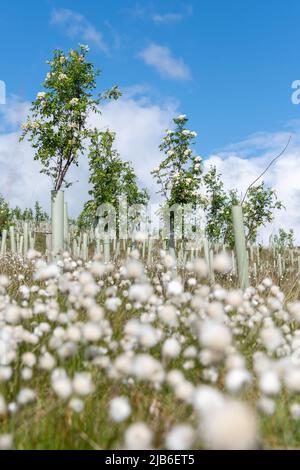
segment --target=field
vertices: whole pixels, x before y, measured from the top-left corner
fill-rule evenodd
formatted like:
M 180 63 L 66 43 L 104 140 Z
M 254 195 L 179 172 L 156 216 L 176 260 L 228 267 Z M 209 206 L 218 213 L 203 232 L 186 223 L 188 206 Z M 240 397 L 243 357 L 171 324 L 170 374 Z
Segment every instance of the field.
M 27 258 L 8 252 L 0 258 L 0 448 L 37 449 L 272 449 L 299 447 L 300 391 L 300 315 L 298 249 L 286 250 L 280 254 L 273 248 L 265 249 L 253 248 L 249 253 L 251 287 L 240 291 L 232 262 L 233 256 L 223 251 L 215 253 L 211 264 L 214 280 L 202 252 L 190 253 L 178 262 L 166 251 L 154 246 L 151 258 L 138 242 L 135 247 L 121 253 L 110 262 L 104 262 L 102 254 L 84 261 L 66 253 L 55 261 L 47 262 L 39 252 L 30 248 Z
M 264 2 L 255 0 L 207 1 L 54 1 L 24 2 L 17 0 L 1 3 L 0 132 L 0 450 L 103 450 L 95 455 L 98 463 L 132 465 L 203 464 L 206 457 L 225 456 L 215 450 L 248 450 L 246 456 L 264 455 L 270 466 L 269 450 L 300 450 L 300 158 L 300 81 L 296 65 L 300 10 L 300 0 Z M 146 450 L 145 459 L 136 451 Z

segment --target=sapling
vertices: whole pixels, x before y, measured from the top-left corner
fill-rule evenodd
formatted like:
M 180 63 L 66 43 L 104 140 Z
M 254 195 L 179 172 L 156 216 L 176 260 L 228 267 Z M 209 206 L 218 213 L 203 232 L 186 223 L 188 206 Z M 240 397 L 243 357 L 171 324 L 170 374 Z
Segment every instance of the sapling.
M 175 126 L 174 130 L 167 130 L 165 135 L 159 148 L 165 157 L 158 166 L 151 172 L 160 187 L 158 193 L 164 197 L 165 201 L 165 209 L 170 211 L 169 247 L 175 249 L 175 236 L 177 235 L 181 238 L 184 233 L 184 223 L 179 224 L 179 233 L 176 233 L 174 210 L 171 209 L 176 205 L 181 213 L 182 223 L 184 220 L 184 206 L 195 206 L 201 202 L 202 198 L 200 191 L 200 187 L 202 175 L 202 157 L 195 155 L 190 147 L 195 143 L 196 132 L 188 130 L 186 126 L 188 119 L 185 115 L 181 115 L 173 119 Z
M 61 50 L 55 50 L 53 57 L 47 62 L 50 68 L 43 83 L 44 91 L 39 92 L 32 104 L 29 117 L 22 127 L 23 131 L 21 137 L 21 141 L 27 136 L 35 151 L 34 159 L 39 161 L 41 165 L 41 172 L 51 178 L 52 184 L 52 214 L 53 248 L 56 252 L 63 249 L 63 232 L 64 228 L 63 219 L 64 210 L 57 206 L 64 203 L 64 198 L 58 194 L 63 188 L 67 188 L 72 184 L 67 178 L 70 167 L 79 165 L 79 156 L 85 152 L 89 141 L 94 134 L 94 130 L 89 126 L 89 116 L 93 113 L 100 113 L 99 106 L 104 99 L 117 99 L 121 94 L 116 86 L 102 94 L 95 96 L 96 78 L 99 73 L 87 58 L 89 48 L 85 45 L 79 45 L 78 50 L 71 50 L 66 54 Z
M 203 178 L 206 195 L 206 199 L 204 205 L 204 209 L 206 217 L 206 233 L 212 243 L 223 242 L 232 248 L 234 245 L 234 233 L 231 210 L 233 206 L 241 204 L 237 189 L 226 190 L 220 174 L 217 173 L 216 167 L 212 166 L 206 173 Z M 249 188 L 242 204 L 246 244 L 253 243 L 256 241 L 259 229 L 267 223 L 272 222 L 274 210 L 281 210 L 284 206 L 277 198 L 275 190 L 266 186 L 264 182 L 255 184 Z
M 89 180 L 91 187 L 89 194 L 91 198 L 85 205 L 83 210 L 78 220 L 78 225 L 80 229 L 86 229 L 94 225 L 97 220 L 97 212 L 100 207 L 106 205 L 111 205 L 115 212 L 117 236 L 119 235 L 122 216 L 120 209 L 120 203 L 123 197 L 126 201 L 125 216 L 130 218 L 129 209 L 137 205 L 145 206 L 149 198 L 147 191 L 139 188 L 137 177 L 130 162 L 122 160 L 118 152 L 114 147 L 115 137 L 115 133 L 108 129 L 94 133 L 89 150 L 89 160 L 90 176 Z
M 281 253 L 283 252 L 285 248 L 293 248 L 294 246 L 295 241 L 295 237 L 293 229 L 288 230 L 290 231 L 285 231 L 284 229 L 280 228 L 278 233 L 274 237 L 274 245 L 277 250 Z
M 49 217 L 47 213 L 42 208 L 39 202 L 37 200 L 34 207 L 34 220 L 37 226 L 38 226 L 42 223 L 47 222 L 49 221 Z
M 1 194 L 0 195 L 0 230 L 6 229 L 6 231 L 9 227 L 11 219 L 11 212 L 9 206 L 7 202 Z

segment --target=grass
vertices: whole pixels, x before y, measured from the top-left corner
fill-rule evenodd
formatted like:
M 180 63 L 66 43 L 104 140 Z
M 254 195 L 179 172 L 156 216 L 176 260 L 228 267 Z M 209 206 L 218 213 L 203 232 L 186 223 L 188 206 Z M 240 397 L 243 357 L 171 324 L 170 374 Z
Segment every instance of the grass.
M 69 408 L 66 401 L 59 398 L 52 389 L 49 373 L 34 367 L 33 378 L 27 383 L 21 379 L 21 354 L 27 350 L 33 351 L 38 357 L 45 347 L 49 349 L 49 341 L 55 326 L 60 326 L 53 322 L 51 331 L 40 340 L 37 345 L 19 345 L 17 357 L 13 364 L 13 378 L 7 382 L 0 384 L 0 392 L 5 398 L 7 403 L 15 402 L 19 390 L 28 386 L 37 392 L 37 400 L 34 404 L 23 407 L 14 415 L 8 413 L 0 418 L 0 434 L 11 433 L 14 439 L 14 446 L 18 449 L 120 449 L 123 445 L 125 431 L 132 422 L 144 421 L 154 432 L 153 447 L 164 448 L 165 436 L 175 424 L 189 422 L 196 430 L 198 426 L 198 416 L 191 405 L 175 397 L 173 388 L 164 383 L 158 388 L 146 382 L 132 381 L 128 378 L 116 378 L 110 375 L 109 368 L 106 370 L 86 359 L 86 345 L 80 344 L 75 356 L 68 359 L 62 359 L 54 352 L 57 362 L 57 367 L 63 367 L 71 378 L 78 371 L 91 371 L 96 390 L 84 400 L 84 410 L 78 414 Z M 300 399 L 284 389 L 276 398 L 276 410 L 273 416 L 259 416 L 259 446 L 265 449 L 287 449 L 299 447 L 300 437 L 299 421 L 290 418 L 289 405 Z M 124 292 L 128 289 L 119 287 L 118 295 L 122 298 L 122 306 L 115 312 L 107 312 L 106 317 L 111 325 L 113 333 L 110 341 L 101 341 L 101 345 L 108 348 L 111 363 L 122 351 L 121 345 L 125 323 L 131 318 L 137 318 L 144 312 L 150 311 L 149 305 L 139 309 L 131 309 L 129 313 L 124 307 L 127 301 Z M 22 304 L 23 300 L 18 288 L 24 283 L 29 287 L 37 283 L 32 279 L 33 267 L 29 262 L 25 264 L 19 259 L 7 257 L 0 259 L 0 273 L 9 277 L 10 283 L 7 293 L 11 302 Z M 279 280 L 276 271 L 262 271 L 257 280 L 257 285 L 266 275 L 278 281 L 287 301 L 297 300 L 299 296 L 298 272 L 292 272 L 290 277 Z M 181 356 L 164 364 L 166 370 L 178 369 L 184 373 L 186 380 L 196 385 L 207 383 L 203 376 L 203 365 L 195 358 L 195 367 L 189 370 L 184 367 L 186 360 Z M 108 404 L 114 396 L 127 396 L 133 410 L 126 422 L 114 423 L 108 413 Z M 248 367 L 252 371 L 252 358 L 255 351 L 263 349 L 257 341 L 258 332 L 254 329 L 236 340 L 237 347 L 246 359 Z M 238 397 L 255 408 L 257 400 L 260 395 L 256 376 L 254 382 Z M 182 322 L 178 334 L 186 337 L 184 346 L 193 345 L 200 347 L 192 331 Z M 106 298 L 105 288 L 115 284 L 114 279 L 108 274 L 104 280 L 104 285 L 97 297 L 97 303 L 103 306 Z M 44 315 L 39 315 L 21 323 L 31 332 L 41 321 L 46 322 Z M 217 364 L 219 374 L 215 387 L 224 392 L 224 363 Z M 61 292 L 57 297 L 61 311 L 64 312 L 73 307 Z M 237 282 L 235 278 L 220 276 L 217 280 L 226 288 L 235 287 Z M 188 303 L 178 307 L 183 319 L 191 311 Z M 150 351 L 154 358 L 161 360 L 161 343 Z M 86 321 L 86 311 L 82 308 L 77 308 L 78 321 Z M 39 295 L 31 293 L 29 301 L 24 308 L 31 308 Z M 157 276 L 156 267 L 150 267 L 147 275 L 152 279 Z M 203 448 L 203 443 L 198 434 L 193 448 Z M 265 264 L 270 254 L 266 251 L 261 258 Z M 113 341 L 118 347 L 109 349 Z M 171 331 L 166 330 L 165 335 L 170 335 Z M 187 272 L 182 272 L 183 276 L 188 277 Z M 39 287 L 46 287 L 42 282 Z M 4 301 L 3 295 L 0 302 Z

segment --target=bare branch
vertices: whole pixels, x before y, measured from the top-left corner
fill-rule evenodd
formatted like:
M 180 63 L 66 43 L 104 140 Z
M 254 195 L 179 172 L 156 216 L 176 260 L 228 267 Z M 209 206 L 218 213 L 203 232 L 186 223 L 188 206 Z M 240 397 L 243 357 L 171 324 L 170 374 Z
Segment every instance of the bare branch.
M 244 202 L 248 192 L 251 187 L 266 173 L 273 163 L 283 155 L 291 142 L 292 136 L 290 135 L 287 143 L 283 150 L 281 151 L 279 155 L 278 155 L 274 158 L 272 160 L 261 174 L 249 185 L 245 193 L 241 204 L 243 205 Z

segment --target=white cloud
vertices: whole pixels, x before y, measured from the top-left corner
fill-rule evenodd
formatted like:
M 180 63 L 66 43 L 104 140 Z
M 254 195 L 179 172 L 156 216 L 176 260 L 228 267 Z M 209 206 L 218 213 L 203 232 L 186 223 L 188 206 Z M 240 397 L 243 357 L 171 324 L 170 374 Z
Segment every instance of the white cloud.
M 189 69 L 182 59 L 173 57 L 171 52 L 168 47 L 152 43 L 146 48 L 140 52 L 139 57 L 143 59 L 146 64 L 154 67 L 164 78 L 168 78 L 182 80 L 187 80 L 191 78 L 191 74 Z
M 0 112 L 4 117 L 4 122 L 6 126 L 13 126 L 21 124 L 26 118 L 29 112 L 30 107 L 30 103 L 22 101 L 18 96 L 13 96 L 8 99 L 7 104 L 0 108 Z
M 189 16 L 193 14 L 193 6 L 186 3 L 177 6 L 177 12 L 172 12 L 160 13 L 155 10 L 153 5 L 148 3 L 143 5 L 136 3 L 134 7 L 130 10 L 130 14 L 134 19 L 139 20 L 151 19 L 154 23 L 158 24 L 162 24 L 175 23 L 180 21 Z
M 286 205 L 286 210 L 276 212 L 274 222 L 261 232 L 265 241 L 270 232 L 276 232 L 280 226 L 286 229 L 293 228 L 300 244 L 300 122 L 294 122 L 292 127 L 276 133 L 258 133 L 241 142 L 230 145 L 209 156 L 204 162 L 205 168 L 212 164 L 216 165 L 227 188 L 236 188 L 242 194 L 247 187 L 262 171 L 267 165 L 284 147 L 291 133 L 292 141 L 286 152 L 270 169 L 264 178 L 267 184 L 276 189 L 279 198 Z M 170 101 L 160 105 L 152 103 L 145 98 L 137 99 L 133 90 L 143 92 L 143 87 L 137 87 L 130 90 L 120 100 L 107 103 L 102 107 L 103 114 L 91 117 L 92 124 L 100 128 L 108 126 L 117 133 L 116 146 L 124 160 L 132 160 L 141 185 L 149 188 L 154 199 L 156 187 L 150 174 L 151 169 L 157 165 L 161 158 L 158 146 L 166 128 L 170 126 L 172 117 L 176 115 L 178 103 Z M 27 142 L 19 143 L 19 132 L 5 132 L 0 135 L 0 191 L 11 204 L 23 207 L 33 206 L 35 200 L 39 200 L 45 208 L 49 210 L 51 183 L 47 176 L 39 174 L 40 164 L 33 160 L 34 151 Z M 86 156 L 81 156 L 79 167 L 72 170 L 69 176 L 70 181 L 79 181 L 66 191 L 66 199 L 69 203 L 71 216 L 77 216 L 88 196 L 88 162 Z M 23 120 L 25 112 L 30 107 L 28 103 L 15 99 L 3 107 L 3 125 L 4 129 Z
M 157 24 L 175 23 L 180 21 L 183 19 L 183 15 L 179 13 L 168 13 L 164 14 L 155 14 L 152 16 L 152 20 Z
M 174 102 L 168 102 L 161 106 L 150 103 L 143 99 L 137 100 L 130 98 L 126 98 L 118 101 L 114 101 L 105 105 L 102 116 L 93 117 L 93 124 L 100 128 L 104 126 L 108 126 L 117 133 L 116 145 L 121 154 L 122 158 L 126 160 L 131 160 L 134 164 L 138 177 L 144 185 L 151 186 L 152 180 L 150 172 L 157 164 L 161 158 L 158 147 L 165 130 L 170 124 L 171 119 L 176 113 L 177 104 Z
M 160 105 L 152 104 L 146 99 L 135 99 L 132 93 L 115 102 L 109 102 L 102 107 L 102 115 L 92 115 L 91 120 L 92 125 L 100 129 L 108 126 L 117 133 L 116 146 L 124 160 L 132 160 L 141 186 L 148 186 L 154 195 L 155 190 L 150 172 L 157 164 L 160 158 L 158 147 L 165 129 L 169 126 L 172 118 L 176 113 L 177 102 L 170 102 Z M 28 142 L 19 142 L 19 131 L 0 134 L 0 191 L 12 206 L 18 205 L 23 208 L 33 206 L 35 200 L 39 200 L 45 208 L 49 211 L 51 183 L 49 178 L 39 173 L 40 167 L 39 163 L 33 160 L 34 152 Z M 77 182 L 66 191 L 66 200 L 68 201 L 71 215 L 77 216 L 88 197 L 88 162 L 86 156 L 81 156 L 79 168 L 71 169 L 68 180 Z M 21 112 L 18 113 L 16 101 L 4 108 L 3 121 L 4 129 L 13 116 L 21 116 L 16 124 L 22 121 Z M 29 103 L 19 102 L 19 110 L 28 109 Z
M 107 53 L 109 52 L 109 48 L 105 41 L 104 41 L 102 33 L 95 28 L 86 18 L 86 17 L 79 13 L 73 11 L 69 9 L 57 9 L 52 12 L 51 21 L 52 24 L 60 26 L 64 28 L 67 35 L 72 38 L 77 38 L 86 41 L 90 43 L 94 43 L 102 52 Z
M 204 163 L 206 169 L 211 165 L 215 165 L 220 173 L 227 188 L 237 188 L 240 194 L 244 194 L 246 189 L 253 180 L 266 168 L 269 163 L 285 146 L 290 135 L 292 135 L 292 140 L 290 145 L 282 157 L 271 167 L 263 178 L 267 185 L 276 189 L 277 196 L 284 204 L 287 210 L 276 211 L 274 222 L 261 230 L 260 236 L 266 242 L 270 233 L 276 233 L 280 227 L 285 229 L 294 228 L 298 244 L 300 241 L 300 213 L 299 209 L 300 201 L 300 159 L 299 155 L 300 145 L 300 127 L 291 129 L 291 132 L 265 133 L 258 133 L 237 144 L 231 145 L 222 151 L 207 158 Z

